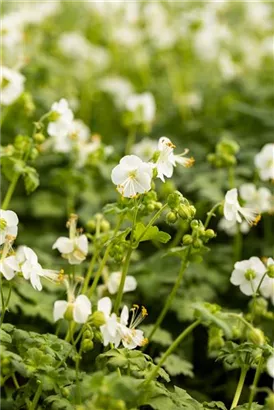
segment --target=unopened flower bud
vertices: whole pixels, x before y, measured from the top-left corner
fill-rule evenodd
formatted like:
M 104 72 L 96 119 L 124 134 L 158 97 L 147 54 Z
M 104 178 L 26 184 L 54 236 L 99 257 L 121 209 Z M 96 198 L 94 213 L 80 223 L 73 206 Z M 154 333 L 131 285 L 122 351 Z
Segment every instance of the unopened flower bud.
M 183 197 L 183 195 L 178 191 L 176 191 L 174 192 L 168 196 L 167 201 L 168 204 L 171 209 L 178 208 L 180 205 L 181 201 Z
M 170 211 L 166 216 L 166 219 L 167 223 L 172 224 L 176 222 L 177 220 L 177 216 L 175 212 Z
M 88 329 L 84 331 L 83 335 L 83 339 L 88 339 L 92 340 L 94 336 L 94 332 L 92 330 Z
M 155 206 L 154 203 L 149 203 L 147 206 L 148 213 L 149 211 L 150 213 L 154 211 L 155 210 Z
M 39 150 L 38 152 L 37 148 L 32 148 L 30 152 L 30 158 L 31 160 L 35 160 L 38 156 L 39 154 Z
M 261 329 L 257 328 L 253 328 L 252 330 L 249 330 L 247 336 L 249 340 L 253 343 L 257 345 L 261 345 L 264 344 L 265 340 L 265 338 L 264 334 Z
M 85 353 L 86 352 L 93 349 L 94 348 L 94 344 L 92 340 L 88 339 L 84 339 L 82 343 L 82 349 Z
M 249 303 L 249 307 L 250 311 L 253 311 L 256 316 L 260 316 L 264 315 L 267 311 L 267 308 L 268 304 L 267 300 L 262 297 L 258 297 L 256 298 L 252 298 L 250 302 Z
M 178 209 L 178 212 L 179 216 L 183 219 L 187 219 L 185 220 L 191 219 L 191 213 L 189 209 L 190 207 L 186 205 L 182 204 L 181 203 Z
M 65 387 L 64 386 L 61 390 L 61 393 L 63 397 L 68 397 L 70 393 L 70 392 L 69 388 Z
M 100 224 L 100 228 L 102 232 L 108 232 L 110 228 L 110 223 L 105 219 L 103 219 Z
M 97 311 L 93 313 L 91 317 L 91 322 L 94 326 L 98 328 L 103 325 L 105 324 L 105 317 L 103 312 Z
M 49 114 L 48 118 L 49 122 L 52 122 L 57 121 L 60 116 L 60 114 L 58 112 L 54 111 L 53 111 Z
M 203 242 L 198 238 L 193 241 L 193 246 L 195 249 L 199 249 L 203 244 Z
M 265 402 L 265 406 L 266 404 L 265 410 L 274 410 L 274 393 L 269 393 L 269 394 Z
M 191 245 L 193 241 L 193 239 L 191 235 L 187 234 L 183 236 L 183 244 L 186 245 Z
M 43 143 L 45 140 L 45 136 L 41 133 L 36 133 L 33 138 L 34 138 L 34 141 L 39 144 Z
M 207 229 L 204 234 L 206 237 L 206 238 L 211 239 L 215 237 L 216 235 L 214 231 L 215 230 L 209 229 Z
M 91 232 L 95 232 L 96 228 L 96 222 L 92 219 L 88 221 L 86 225 L 88 231 Z
M 157 201 L 157 202 L 154 203 L 155 209 L 156 210 L 160 210 L 162 207 L 162 203 Z
M 190 224 L 190 225 L 192 229 L 197 229 L 199 226 L 199 221 L 195 219 L 196 220 L 192 220 Z

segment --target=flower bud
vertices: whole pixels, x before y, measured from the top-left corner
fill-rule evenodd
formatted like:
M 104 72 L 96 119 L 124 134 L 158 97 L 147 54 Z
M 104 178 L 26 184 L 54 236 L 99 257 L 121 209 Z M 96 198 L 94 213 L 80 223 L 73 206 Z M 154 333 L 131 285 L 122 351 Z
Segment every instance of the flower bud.
M 96 222 L 92 219 L 88 221 L 86 225 L 88 231 L 91 232 L 95 232 L 96 228 Z
M 191 219 L 191 214 L 189 210 L 189 206 L 182 204 L 181 203 L 178 209 L 178 212 L 179 216 L 183 219 L 187 219 L 185 220 Z
M 100 228 L 102 232 L 108 232 L 110 229 L 110 223 L 105 219 L 103 219 L 100 224 Z
M 166 222 L 170 224 L 172 224 L 176 222 L 178 218 L 177 217 L 176 213 L 171 211 L 166 215 Z
M 195 219 L 196 220 L 192 220 L 190 224 L 190 225 L 192 229 L 197 229 L 199 226 L 199 221 Z
M 91 323 L 97 328 L 105 324 L 105 317 L 103 312 L 97 311 L 93 313 L 91 317 Z
M 154 203 L 149 203 L 147 206 L 147 211 L 150 213 L 154 211 L 155 210 L 155 206 Z
M 261 345 L 265 343 L 265 338 L 264 334 L 261 329 L 257 328 L 253 328 L 252 330 L 249 330 L 247 336 L 249 340 L 253 343 L 257 345 Z
M 49 114 L 48 118 L 49 122 L 52 122 L 57 121 L 60 116 L 60 114 L 58 112 L 54 111 L 53 111 Z
M 68 397 L 70 393 L 70 392 L 69 388 L 65 387 L 64 386 L 61 390 L 61 393 L 63 397 Z
M 215 237 L 216 235 L 214 231 L 215 230 L 209 229 L 207 229 L 204 233 L 205 237 L 209 239 L 211 239 Z
M 39 144 L 43 143 L 45 140 L 45 136 L 41 133 L 36 133 L 33 138 L 34 138 L 34 141 Z
M 35 160 L 38 156 L 39 154 L 39 150 L 38 152 L 37 148 L 32 148 L 30 152 L 30 158 L 31 160 Z
M 195 249 L 199 249 L 203 244 L 202 240 L 201 240 L 198 238 L 193 241 L 193 246 Z
M 86 352 L 93 349 L 94 348 L 94 344 L 92 340 L 86 339 L 84 339 L 82 343 L 82 349 L 85 353 Z
M 269 393 L 269 394 L 265 402 L 265 406 L 266 404 L 265 410 L 274 410 L 274 393 Z
M 274 278 L 274 264 L 273 264 L 269 266 L 268 266 L 267 270 L 267 274 L 270 278 Z
M 167 202 L 169 206 L 172 210 L 179 207 L 183 196 L 179 191 L 176 191 L 168 195 Z
M 191 245 L 193 241 L 193 239 L 191 235 L 187 234 L 183 236 L 183 244 L 186 245 Z
M 94 333 L 94 339 L 97 341 L 101 342 L 103 340 L 102 335 L 102 334 L 99 330 L 95 330 Z
M 260 316 L 264 315 L 267 311 L 268 302 L 262 297 L 258 297 L 256 298 L 252 298 L 250 302 L 249 303 L 249 307 L 250 311 L 253 311 L 256 316 Z
M 94 332 L 92 330 L 88 329 L 84 331 L 83 335 L 83 339 L 88 339 L 92 340 L 94 336 Z
M 29 150 L 31 143 L 31 141 L 29 137 L 28 136 L 18 135 L 15 139 L 14 145 L 16 149 L 22 152 L 26 152 Z
M 160 210 L 162 207 L 162 203 L 157 201 L 157 202 L 154 203 L 155 209 L 156 210 Z

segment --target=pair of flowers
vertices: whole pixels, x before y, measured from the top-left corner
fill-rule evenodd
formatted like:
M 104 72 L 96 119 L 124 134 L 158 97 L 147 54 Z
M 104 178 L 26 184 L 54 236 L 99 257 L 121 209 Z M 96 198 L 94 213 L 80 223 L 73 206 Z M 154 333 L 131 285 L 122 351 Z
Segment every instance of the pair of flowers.
M 192 165 L 194 161 L 192 158 L 186 158 L 183 156 L 187 153 L 187 149 L 182 155 L 175 155 L 174 152 L 175 145 L 167 137 L 160 137 L 158 144 L 158 151 L 155 152 L 155 162 L 145 162 L 135 155 L 128 155 L 122 158 L 119 163 L 112 171 L 111 177 L 113 183 L 117 185 L 118 192 L 122 194 L 122 196 L 130 198 L 134 197 L 138 194 L 141 194 L 147 192 L 151 189 L 151 183 L 153 175 L 153 170 L 156 169 L 158 178 L 165 182 L 165 177 L 170 178 L 173 174 L 174 168 L 178 163 L 186 167 L 188 167 Z
M 239 286 L 242 293 L 248 296 L 255 294 L 258 288 L 261 294 L 266 298 L 269 298 L 274 306 L 274 260 L 272 258 L 268 258 L 265 265 L 258 257 L 251 257 L 250 259 L 237 262 L 234 267 L 230 280 L 233 285 Z M 273 273 L 268 274 L 268 272 L 273 272 Z
M 147 314 L 146 310 L 143 306 L 139 313 L 139 308 L 136 304 L 132 309 L 132 316 L 129 322 L 129 310 L 127 306 L 123 307 L 120 317 L 119 317 L 114 313 L 112 313 L 112 303 L 109 297 L 104 297 L 99 300 L 97 306 L 97 311 L 103 313 L 104 323 L 99 327 L 102 334 L 104 347 L 111 343 L 117 348 L 122 343 L 125 348 L 132 349 L 144 345 L 146 342 L 142 331 L 135 328 L 140 324 Z M 54 305 L 53 315 L 55 321 L 69 316 L 70 315 L 76 323 L 83 324 L 87 322 L 92 312 L 92 306 L 90 300 L 84 295 L 78 295 L 75 299 L 73 293 L 68 292 L 68 301 L 56 301 Z

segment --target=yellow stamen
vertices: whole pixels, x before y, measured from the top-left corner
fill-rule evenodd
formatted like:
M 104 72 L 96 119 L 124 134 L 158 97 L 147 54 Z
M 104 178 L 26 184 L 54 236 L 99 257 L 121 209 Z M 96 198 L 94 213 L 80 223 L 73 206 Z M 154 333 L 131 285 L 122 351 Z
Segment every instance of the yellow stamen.
M 176 144 L 175 146 L 172 142 L 167 142 L 166 145 L 171 148 L 176 148 Z
M 141 312 L 143 317 L 148 316 L 148 314 L 147 309 L 143 306 L 142 305 Z
M 261 219 L 261 215 L 259 213 L 259 216 L 258 214 L 252 224 L 252 226 L 256 226 Z
M 141 346 L 143 346 L 147 345 L 149 341 L 148 338 L 144 338 L 141 343 Z
M 195 161 L 194 157 L 189 157 L 191 158 L 187 158 L 185 163 L 185 167 L 188 168 L 192 167 L 194 165 Z

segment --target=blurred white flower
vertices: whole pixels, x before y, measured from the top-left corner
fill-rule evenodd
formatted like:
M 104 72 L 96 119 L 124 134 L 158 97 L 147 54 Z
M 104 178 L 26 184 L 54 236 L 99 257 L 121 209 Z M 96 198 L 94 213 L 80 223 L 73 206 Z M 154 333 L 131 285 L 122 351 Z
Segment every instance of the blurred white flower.
M 112 273 L 111 273 L 106 282 L 106 286 L 110 294 L 116 294 L 118 291 L 121 280 L 121 276 L 122 276 L 121 272 L 114 272 Z M 137 282 L 135 278 L 132 276 L 128 275 L 125 280 L 124 288 L 123 289 L 123 293 L 130 292 L 135 290 L 137 286 Z
M 0 91 L 1 95 L 1 105 L 11 105 L 21 95 L 24 90 L 25 77 L 17 71 L 16 71 L 4 66 L 0 66 L 0 81 L 1 87 Z
M 255 208 L 259 213 L 267 212 L 271 210 L 273 206 L 272 205 L 273 198 L 271 192 L 268 188 L 262 187 L 258 188 L 252 183 L 247 183 L 239 186 L 239 192 L 240 196 L 245 202 L 246 206 Z
M 230 54 L 226 52 L 222 52 L 220 55 L 218 60 L 221 73 L 224 79 L 229 81 L 236 77 L 239 72 L 239 68 L 233 61 Z
M 71 238 L 63 237 L 59 237 L 53 245 L 52 249 L 57 249 L 61 254 L 63 258 L 68 259 L 68 262 L 73 265 L 79 264 L 85 259 L 88 252 L 88 241 L 86 235 L 82 234 L 82 235 Z
M 13 48 L 15 47 L 22 42 L 23 38 L 23 33 L 21 25 L 20 15 L 16 12 L 13 12 L 3 16 L 1 20 L 1 27 L 0 29 L 2 45 L 6 47 L 7 47 L 7 49 Z
M 80 168 L 84 166 L 85 165 L 90 154 L 91 154 L 97 151 L 101 146 L 101 138 L 97 135 L 93 135 L 91 138 L 90 142 L 83 142 L 79 141 L 76 145 L 77 155 L 77 160 L 75 165 Z
M 74 295 L 70 295 L 67 301 L 59 300 L 54 303 L 53 316 L 55 321 L 65 317 L 65 313 L 67 312 L 72 315 L 73 320 L 77 323 L 82 324 L 86 322 L 88 318 L 92 311 L 92 306 L 90 300 L 84 295 L 79 295 L 74 299 Z
M 144 161 L 148 161 L 150 160 L 157 149 L 158 145 L 157 141 L 153 140 L 149 138 L 143 138 L 140 142 L 132 146 L 132 154 L 136 155 L 142 159 Z
M 165 177 L 170 178 L 173 174 L 173 169 L 177 163 L 185 167 L 190 167 L 194 164 L 194 159 L 185 157 L 184 156 L 189 150 L 185 150 L 181 155 L 174 155 L 174 150 L 175 146 L 168 137 L 160 137 L 158 144 L 159 155 L 155 164 L 155 169 L 156 167 L 158 173 L 157 176 L 159 178 L 165 183 Z
M 104 314 L 105 321 L 104 325 L 100 326 L 100 330 L 102 334 L 103 338 L 103 343 L 106 347 L 109 343 L 113 343 L 115 347 L 118 347 L 121 341 L 121 337 L 118 331 L 118 319 L 116 314 L 114 313 L 111 314 L 112 307 L 112 303 L 109 297 L 105 297 L 98 300 L 97 310 Z
M 269 143 L 265 145 L 264 146 L 261 150 L 255 157 L 255 165 L 259 173 L 261 180 L 265 181 L 271 179 L 269 180 L 274 180 L 274 145 L 273 143 Z
M 260 291 L 263 296 L 263 297 L 268 298 L 270 299 L 273 305 L 274 305 L 274 277 L 269 277 L 271 276 L 266 275 L 260 287 Z M 271 266 L 273 270 L 274 268 L 274 261 L 272 258 L 268 258 L 267 263 L 267 269 Z
M 269 357 L 266 364 L 266 368 L 268 373 L 270 377 L 274 378 L 274 355 L 273 355 Z
M 144 318 L 148 315 L 146 310 L 142 305 L 141 312 L 139 312 L 139 306 L 134 305 L 132 309 L 132 317 L 129 323 L 129 311 L 127 306 L 124 306 L 121 313 L 120 320 L 119 328 L 119 332 L 121 336 L 121 340 L 124 347 L 129 349 L 133 349 L 139 346 L 143 346 L 147 343 L 147 339 L 144 336 L 143 331 L 135 328 L 144 320 Z
M 10 280 L 16 275 L 14 274 L 20 270 L 19 265 L 17 260 L 15 256 L 13 254 L 12 256 L 2 257 L 4 256 L 1 257 L 0 262 L 0 273 L 2 273 L 6 280 Z
M 52 105 L 51 109 L 53 120 L 49 122 L 47 130 L 50 136 L 54 137 L 53 142 L 55 150 L 59 152 L 69 152 L 71 148 L 71 141 L 68 137 L 70 132 L 73 128 L 73 113 L 69 107 L 67 100 L 63 98 L 58 102 L 56 102 Z
M 266 271 L 266 267 L 261 260 L 257 257 L 252 257 L 248 260 L 245 260 L 235 263 L 234 268 L 230 280 L 233 285 L 239 286 L 241 291 L 246 295 L 249 296 L 255 293 L 260 282 L 263 276 Z
M 107 77 L 102 79 L 100 83 L 99 82 L 99 87 L 105 92 L 111 94 L 114 99 L 115 103 L 118 107 L 120 107 L 125 104 L 125 102 L 129 96 L 133 93 L 133 87 L 131 83 L 126 79 L 122 77 L 114 76 L 109 76 Z
M 151 189 L 152 169 L 151 165 L 142 161 L 140 158 L 134 155 L 127 155 L 121 159 L 119 164 L 112 170 L 111 177 L 113 183 L 117 185 L 118 192 L 122 194 L 122 196 L 130 198 L 135 197 L 139 193 L 145 193 Z
M 88 127 L 82 120 L 76 119 L 72 122 L 69 132 L 69 138 L 73 140 L 73 141 L 86 142 L 87 142 L 90 136 L 90 131 Z
M 136 94 L 130 95 L 126 101 L 125 105 L 127 110 L 133 113 L 135 118 L 137 122 L 152 123 L 155 117 L 156 109 L 155 101 L 153 95 L 148 92 L 141 94 Z
M 221 218 L 218 224 L 218 227 L 219 229 L 224 231 L 227 235 L 234 236 L 237 232 L 237 227 L 239 224 L 239 228 L 241 233 L 245 234 L 249 232 L 250 228 L 250 226 L 245 220 L 238 224 L 238 222 L 234 220 L 230 221 L 224 218 Z
M 244 219 L 251 225 L 256 225 L 258 221 L 259 213 L 254 207 L 250 208 L 246 207 L 241 207 L 238 201 L 238 192 L 235 187 L 227 192 L 225 196 L 224 209 L 224 217 L 229 221 L 236 221 L 240 224 Z
M 18 230 L 18 226 L 17 226 L 19 221 L 17 216 L 15 212 L 10 210 L 2 210 L 1 208 L 0 213 L 0 245 L 2 245 L 5 241 L 6 236 L 9 235 L 14 236 L 12 237 L 16 238 Z

